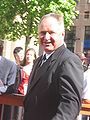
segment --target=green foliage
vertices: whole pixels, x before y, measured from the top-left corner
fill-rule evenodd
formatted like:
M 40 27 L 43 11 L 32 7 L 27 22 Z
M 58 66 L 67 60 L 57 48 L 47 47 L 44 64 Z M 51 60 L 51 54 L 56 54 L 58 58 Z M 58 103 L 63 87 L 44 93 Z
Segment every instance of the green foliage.
M 66 28 L 70 29 L 70 26 L 73 25 L 73 19 L 74 19 L 76 14 L 75 10 L 76 2 L 73 0 L 1 0 L 0 3 L 0 38 L 4 39 L 13 40 L 13 41 L 16 40 L 22 36 L 22 35 L 27 36 L 37 36 L 37 26 L 40 19 L 44 14 L 51 12 L 58 12 L 58 13 L 62 12 L 64 14 L 65 26 Z
M 74 20 L 77 14 L 75 10 L 76 4 L 77 3 L 73 0 L 57 0 L 59 1 L 55 0 L 57 1 L 52 1 L 50 4 L 50 5 L 48 9 L 50 9 L 50 11 L 60 13 L 61 12 L 64 14 L 64 18 L 65 26 L 67 29 L 70 29 L 70 26 L 73 25 L 73 18 Z

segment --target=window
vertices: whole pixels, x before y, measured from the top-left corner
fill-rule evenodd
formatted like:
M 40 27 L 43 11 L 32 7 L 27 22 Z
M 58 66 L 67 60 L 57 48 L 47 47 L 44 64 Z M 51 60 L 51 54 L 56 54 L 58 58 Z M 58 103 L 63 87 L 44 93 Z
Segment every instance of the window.
M 84 43 L 84 51 L 86 48 L 86 50 L 90 49 L 90 26 L 85 26 L 85 30 Z
M 67 45 L 67 48 L 73 52 L 74 52 L 74 44 L 76 36 L 76 27 L 75 26 L 71 27 L 71 30 L 70 31 L 66 30 L 65 41 Z
M 85 26 L 85 40 L 90 40 L 90 26 Z
M 89 11 L 85 11 L 84 14 L 84 18 L 87 19 L 89 18 Z

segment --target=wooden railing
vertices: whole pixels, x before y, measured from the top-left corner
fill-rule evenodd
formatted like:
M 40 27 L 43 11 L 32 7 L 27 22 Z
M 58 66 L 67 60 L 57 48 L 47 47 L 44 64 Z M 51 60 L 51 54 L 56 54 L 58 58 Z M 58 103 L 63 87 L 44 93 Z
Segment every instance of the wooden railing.
M 23 106 L 23 104 L 24 96 L 20 94 L 3 94 L 1 95 L 0 96 L 0 104 L 12 105 L 17 106 Z
M 0 104 L 2 104 L 2 106 L 0 108 L 1 112 L 0 110 L 0 120 L 3 120 L 4 114 L 3 116 L 4 109 L 4 105 L 10 105 L 11 107 L 10 116 L 10 120 L 13 120 L 13 116 L 12 118 L 13 114 L 13 107 L 16 106 L 23 106 L 23 104 L 24 96 L 19 94 L 4 94 L 0 95 Z M 19 113 L 18 116 L 19 119 L 21 117 Z
M 85 115 L 86 115 L 90 116 L 90 103 L 82 103 L 82 107 L 80 113 L 80 114 Z
M 23 106 L 23 104 L 24 96 L 19 94 L 2 94 L 4 95 L 0 95 L 0 104 L 12 105 L 17 106 Z M 82 106 L 80 113 L 80 114 L 85 115 L 90 115 L 90 103 L 84 103 L 83 101 Z

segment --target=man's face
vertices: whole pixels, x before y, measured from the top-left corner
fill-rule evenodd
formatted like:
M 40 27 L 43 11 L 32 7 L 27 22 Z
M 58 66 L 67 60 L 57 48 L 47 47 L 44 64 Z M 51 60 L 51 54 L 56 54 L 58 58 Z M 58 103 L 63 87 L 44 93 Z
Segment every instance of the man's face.
M 22 50 L 16 54 L 15 57 L 15 58 L 18 64 L 20 62 L 21 63 L 23 61 L 24 57 L 24 51 Z
M 64 36 L 64 34 L 63 25 L 59 25 L 59 24 L 56 19 L 52 17 L 47 17 L 49 18 L 44 18 L 41 22 L 39 26 L 39 30 L 38 28 L 39 32 L 39 35 L 40 43 L 43 47 L 43 48 L 47 54 L 48 53 L 49 53 L 53 51 L 59 47 L 63 44 Z
M 31 50 L 29 50 L 26 54 L 26 64 L 33 63 L 34 59 L 35 59 L 34 52 Z

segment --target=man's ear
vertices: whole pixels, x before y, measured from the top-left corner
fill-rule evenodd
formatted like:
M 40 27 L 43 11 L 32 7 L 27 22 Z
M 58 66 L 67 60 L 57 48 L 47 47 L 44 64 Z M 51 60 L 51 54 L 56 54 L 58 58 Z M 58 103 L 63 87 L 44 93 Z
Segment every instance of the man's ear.
M 62 36 L 65 36 L 65 31 L 63 31 L 62 34 Z
M 62 34 L 62 38 L 64 41 L 65 36 L 65 32 L 63 30 Z

